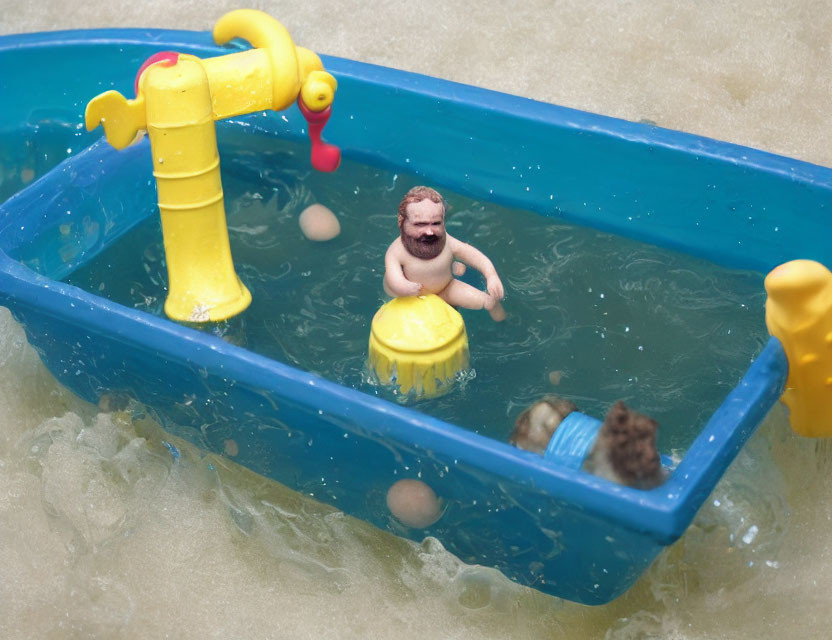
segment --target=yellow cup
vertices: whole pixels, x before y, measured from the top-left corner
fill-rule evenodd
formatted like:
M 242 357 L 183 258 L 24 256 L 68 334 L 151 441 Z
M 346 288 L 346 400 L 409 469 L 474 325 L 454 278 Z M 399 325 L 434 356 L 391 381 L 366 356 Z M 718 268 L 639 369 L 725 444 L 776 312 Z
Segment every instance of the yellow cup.
M 369 343 L 369 357 L 370 365 L 381 383 L 387 385 L 394 384 L 404 394 L 412 393 L 428 397 L 440 395 L 449 388 L 457 374 L 468 366 L 469 360 L 468 340 L 463 319 L 457 311 L 437 296 L 432 295 L 396 298 L 384 304 L 377 312 L 372 321 Z

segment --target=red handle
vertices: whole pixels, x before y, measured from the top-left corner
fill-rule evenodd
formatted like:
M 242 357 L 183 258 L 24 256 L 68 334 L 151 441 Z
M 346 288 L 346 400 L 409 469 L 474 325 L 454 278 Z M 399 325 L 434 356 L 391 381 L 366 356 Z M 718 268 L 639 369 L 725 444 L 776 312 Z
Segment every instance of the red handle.
M 139 83 L 142 73 L 150 66 L 158 62 L 165 61 L 167 62 L 167 66 L 175 65 L 178 61 L 179 53 L 170 51 L 164 51 L 154 54 L 145 60 L 139 69 L 135 77 L 134 84 L 134 94 L 138 97 L 139 87 Z
M 308 131 L 311 144 L 311 162 L 314 168 L 323 172 L 331 172 L 336 170 L 340 164 L 341 154 L 339 147 L 323 142 L 321 137 L 323 129 L 331 114 L 331 106 L 319 112 L 313 112 L 304 104 L 302 99 L 299 95 L 297 103 L 301 112 L 308 124 Z

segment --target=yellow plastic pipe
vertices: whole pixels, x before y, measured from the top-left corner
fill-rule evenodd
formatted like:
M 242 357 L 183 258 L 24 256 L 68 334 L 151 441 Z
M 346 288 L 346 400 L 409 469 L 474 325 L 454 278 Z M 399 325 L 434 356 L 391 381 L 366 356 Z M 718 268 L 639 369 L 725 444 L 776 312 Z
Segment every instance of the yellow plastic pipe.
M 128 100 L 116 91 L 108 91 L 91 100 L 84 114 L 88 131 L 103 123 L 107 140 L 118 150 L 132 143 L 140 130 L 148 130 L 156 180 L 169 279 L 169 291 L 165 306 L 166 315 L 176 320 L 193 322 L 220 321 L 244 311 L 251 302 L 251 295 L 235 273 L 228 237 L 214 121 L 266 109 L 283 110 L 300 97 L 308 111 L 321 112 L 331 105 L 337 85 L 335 79 L 325 71 L 317 54 L 296 46 L 282 24 L 261 11 L 239 9 L 223 16 L 214 28 L 214 39 L 221 44 L 239 36 L 248 40 L 256 49 L 205 59 L 171 53 L 172 58 L 152 64 L 139 74 L 136 99 Z
M 181 59 L 175 66 L 154 65 L 148 70 L 144 84 L 144 92 L 147 105 L 147 130 L 150 138 L 169 278 L 169 290 L 165 305 L 165 314 L 175 319 L 196 322 L 221 320 L 243 311 L 251 303 L 251 294 L 236 275 L 229 244 L 208 78 L 202 65 L 197 60 Z

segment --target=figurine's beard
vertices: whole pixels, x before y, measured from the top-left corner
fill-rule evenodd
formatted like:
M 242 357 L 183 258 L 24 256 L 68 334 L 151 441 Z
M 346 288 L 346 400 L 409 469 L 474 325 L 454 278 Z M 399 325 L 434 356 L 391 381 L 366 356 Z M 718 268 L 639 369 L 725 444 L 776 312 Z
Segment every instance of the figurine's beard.
M 427 260 L 437 257 L 443 250 L 445 246 L 446 238 L 445 234 L 437 235 L 413 237 L 403 232 L 401 234 L 402 242 L 407 251 L 415 257 Z

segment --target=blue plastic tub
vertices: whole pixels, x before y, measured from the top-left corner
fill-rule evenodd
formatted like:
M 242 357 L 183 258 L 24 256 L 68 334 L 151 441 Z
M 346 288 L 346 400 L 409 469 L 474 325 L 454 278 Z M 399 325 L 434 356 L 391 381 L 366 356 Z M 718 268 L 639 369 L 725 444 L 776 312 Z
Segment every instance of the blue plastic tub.
M 0 209 L 0 302 L 11 309 L 49 369 L 74 392 L 93 402 L 112 390 L 127 391 L 154 410 L 162 422 L 218 453 L 232 436 L 240 449 L 236 461 L 358 517 L 416 539 L 432 534 L 463 560 L 496 567 L 512 579 L 554 595 L 589 604 L 606 603 L 627 590 L 664 547 L 677 539 L 782 390 L 788 367 L 780 344 L 773 338 L 755 358 L 742 381 L 724 399 L 663 486 L 648 492 L 619 486 L 379 398 L 347 388 L 170 321 L 114 303 L 59 281 L 138 224 L 155 202 L 146 144 L 117 153 L 82 128 L 84 106 L 90 98 L 111 87 L 131 96 L 133 78 L 142 61 L 159 50 L 173 50 L 207 57 L 230 51 L 212 44 L 210 34 L 174 31 L 105 30 L 0 37 L 0 139 L 11 158 L 45 135 L 66 143 L 70 159 L 39 156 L 26 162 L 42 177 L 25 188 L 17 174 L 3 181 L 0 196 L 11 197 Z M 793 160 L 642 124 L 626 122 L 394 70 L 324 56 L 324 65 L 339 79 L 336 110 L 325 134 L 348 158 L 418 175 L 460 193 L 673 248 L 729 266 L 765 271 L 791 258 L 811 258 L 831 266 L 832 171 Z M 448 507 L 442 519 L 426 530 L 396 528 L 378 507 L 388 486 L 400 477 L 418 477 L 439 490 Z M 263 119 L 260 126 L 279 137 L 303 140 L 304 121 L 296 115 Z M 100 180 L 110 185 L 99 196 L 107 216 L 90 215 L 91 186 Z M 530 167 L 521 180 L 507 167 Z M 207 424 L 225 424 L 225 431 L 202 429 Z

